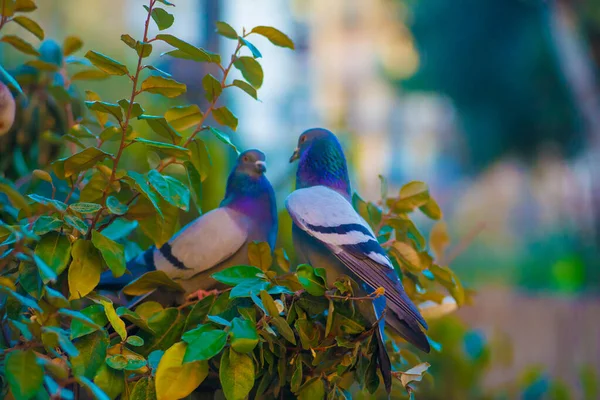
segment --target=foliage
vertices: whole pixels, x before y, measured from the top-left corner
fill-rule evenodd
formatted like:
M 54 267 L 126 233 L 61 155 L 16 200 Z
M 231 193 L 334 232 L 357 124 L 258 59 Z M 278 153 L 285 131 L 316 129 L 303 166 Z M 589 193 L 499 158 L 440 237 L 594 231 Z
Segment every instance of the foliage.
M 375 392 L 379 386 L 371 328 L 357 311 L 361 303 L 374 299 L 353 297 L 355 284 L 349 280 L 328 283 L 325 271 L 303 264 L 293 273 L 284 249 L 271 250 L 264 242 L 250 245 L 250 264 L 233 267 L 212 276 L 229 287 L 210 296 L 171 307 L 145 300 L 132 309 L 119 306 L 95 290 L 102 272 L 110 269 L 116 277 L 126 273 L 125 261 L 139 248 L 128 238 L 137 227 L 157 245 L 164 243 L 177 230 L 179 210 L 189 211 L 191 201 L 200 209 L 203 182 L 211 171 L 210 156 L 199 132 L 205 132 L 236 149 L 222 129 L 236 130 L 238 119 L 220 100 L 223 91 L 235 86 L 255 99 L 265 77 L 258 60 L 262 54 L 249 40 L 260 34 L 275 45 L 294 49 L 294 43 L 278 29 L 262 26 L 241 33 L 222 21 L 217 23 L 218 34 L 238 42 L 233 54 L 227 59 L 166 33 L 150 35 L 151 19 L 162 33 L 174 23 L 167 0 L 148 0 L 143 34 L 139 40 L 125 33 L 120 39 L 138 56 L 134 68 L 92 49 L 80 57 L 73 55 L 84 46 L 81 39 L 69 36 L 61 46 L 48 40 L 37 49 L 17 36 L 3 36 L 0 40 L 35 58 L 26 62 L 23 72 L 12 76 L 2 69 L 5 80 L 18 94 L 20 113 L 38 115 L 27 123 L 17 122 L 12 130 L 29 129 L 53 138 L 51 151 L 41 160 L 40 146 L 33 146 L 10 161 L 16 168 L 1 179 L 0 216 L 0 278 L 2 394 L 18 399 L 80 397 L 85 391 L 95 398 L 170 399 L 187 397 L 193 390 L 221 390 L 228 400 L 250 397 L 349 398 L 354 391 Z M 427 319 L 449 312 L 469 300 L 455 274 L 442 263 L 448 239 L 441 224 L 429 242 L 436 259 L 429 254 L 425 239 L 407 215 L 417 209 L 436 221 L 442 213 L 423 182 L 407 183 L 396 197 L 388 196 L 385 183 L 380 204 L 369 203 L 354 195 L 353 205 L 378 234 L 404 283 L 407 293 L 420 306 Z M 220 72 L 219 78 L 209 74 L 201 79 L 209 104 L 204 111 L 195 105 L 175 105 L 160 115 L 147 115 L 140 99 L 143 92 L 174 99 L 187 91 L 185 85 L 146 61 L 157 41 L 173 46 L 165 55 L 215 65 Z M 413 392 L 429 367 L 401 339 L 393 338 L 387 344 L 396 372 L 398 393 Z M 82 102 L 75 82 L 104 78 L 118 79 L 131 85 L 130 97 L 112 102 L 87 89 Z M 33 0 L 2 0 L 2 25 L 14 21 L 43 40 L 43 29 L 21 14 L 36 8 Z M 143 295 L 156 289 L 180 291 L 181 287 L 159 270 L 144 275 L 125 288 L 126 295 Z M 120 162 L 129 146 L 143 146 L 148 151 L 151 169 L 144 173 L 122 169 Z M 139 125 L 147 125 L 159 139 L 152 140 L 139 136 Z M 184 182 L 165 173 L 168 166 L 186 172 Z M 233 68 L 238 69 L 244 80 L 229 78 Z M 211 115 L 220 127 L 206 124 Z

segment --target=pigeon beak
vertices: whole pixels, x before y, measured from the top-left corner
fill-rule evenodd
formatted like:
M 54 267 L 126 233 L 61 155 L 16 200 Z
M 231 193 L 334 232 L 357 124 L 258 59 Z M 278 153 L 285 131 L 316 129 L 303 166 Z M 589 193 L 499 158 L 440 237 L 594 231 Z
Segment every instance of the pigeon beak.
M 266 162 L 264 161 L 260 161 L 260 160 L 255 162 L 255 167 L 258 173 L 265 173 L 267 168 L 266 167 Z
M 300 155 L 300 149 L 298 148 L 297 147 L 294 151 L 293 155 L 290 157 L 289 162 L 291 163 L 298 159 L 299 159 Z

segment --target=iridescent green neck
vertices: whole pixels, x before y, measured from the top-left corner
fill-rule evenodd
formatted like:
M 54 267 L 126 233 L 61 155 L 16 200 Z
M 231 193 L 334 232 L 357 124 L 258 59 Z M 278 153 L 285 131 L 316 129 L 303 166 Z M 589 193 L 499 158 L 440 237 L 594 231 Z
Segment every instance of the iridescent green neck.
M 337 140 L 323 139 L 314 142 L 301 156 L 297 173 L 296 185 L 297 189 L 320 185 L 334 189 L 349 198 L 351 195 L 351 186 L 349 181 L 346 160 L 340 145 Z

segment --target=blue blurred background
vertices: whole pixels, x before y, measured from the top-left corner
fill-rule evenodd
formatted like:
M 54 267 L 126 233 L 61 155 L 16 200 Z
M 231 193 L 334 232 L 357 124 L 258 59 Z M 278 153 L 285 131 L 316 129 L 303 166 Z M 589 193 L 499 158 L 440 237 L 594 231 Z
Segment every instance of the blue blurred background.
M 354 185 L 363 198 L 376 201 L 380 195 L 379 174 L 387 177 L 392 192 L 410 180 L 425 180 L 443 209 L 452 240 L 451 266 L 476 293 L 474 304 L 436 323 L 431 335 L 449 350 L 432 360 L 434 380 L 425 398 L 598 398 L 597 380 L 600 363 L 600 258 L 598 254 L 600 219 L 600 104 L 598 95 L 600 64 L 600 3 L 596 0 L 543 1 L 539 0 L 326 0 L 179 0 L 171 11 L 177 20 L 169 32 L 212 51 L 229 54 L 236 44 L 215 34 L 214 21 L 225 20 L 237 29 L 270 24 L 287 33 L 296 43 L 296 51 L 269 46 L 262 37 L 253 40 L 261 51 L 265 80 L 257 103 L 240 91 L 227 91 L 226 100 L 241 122 L 237 131 L 230 134 L 240 149 L 259 147 L 268 155 L 268 175 L 276 187 L 280 204 L 293 187 L 293 167 L 286 163 L 302 130 L 319 125 L 339 134 L 350 160 Z M 45 28 L 48 37 L 60 41 L 71 33 L 84 37 L 86 50 L 90 48 L 132 63 L 132 55 L 119 39 L 122 32 L 139 37 L 143 24 L 142 0 L 45 1 L 32 16 Z M 183 60 L 161 58 L 158 43 L 151 57 L 179 80 L 188 83 L 187 98 L 179 101 L 205 105 L 200 79 L 211 67 Z M 205 189 L 206 208 L 214 207 L 222 197 L 225 167 L 236 154 L 213 142 L 213 160 L 224 172 L 212 174 Z M 129 90 L 116 79 L 88 85 L 104 98 L 119 99 Z M 15 52 L 0 45 L 1 64 L 14 68 L 21 60 Z M 132 150 L 125 159 L 130 165 L 146 167 L 146 155 Z M 163 99 L 147 97 L 148 111 L 167 109 Z M 289 221 L 283 219 L 280 243 L 289 246 Z M 415 216 L 421 230 L 429 231 L 426 219 Z M 141 124 L 135 128 L 149 138 L 152 134 Z M 195 215 L 182 215 L 183 223 Z

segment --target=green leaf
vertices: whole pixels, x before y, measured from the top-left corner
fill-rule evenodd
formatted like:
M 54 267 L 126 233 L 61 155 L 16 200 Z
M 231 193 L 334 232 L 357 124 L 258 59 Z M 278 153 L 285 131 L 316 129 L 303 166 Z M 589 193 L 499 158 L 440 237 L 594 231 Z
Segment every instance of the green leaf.
M 155 332 L 150 328 L 148 324 L 147 319 L 142 317 L 135 312 L 131 311 L 124 307 L 120 307 L 116 309 L 117 315 L 139 327 L 145 331 L 152 333 Z M 153 302 L 147 302 L 142 304 L 149 304 Z M 156 311 L 162 311 L 162 307 Z
M 260 52 L 253 44 L 242 37 L 239 38 L 239 39 L 251 52 L 254 58 L 261 58 L 262 56 L 262 54 Z
M 127 367 L 128 361 L 128 360 L 124 355 L 120 354 L 115 354 L 117 355 L 112 355 L 107 357 L 106 360 L 106 364 L 113 369 L 118 370 L 123 370 Z
M 168 34 L 160 34 L 156 36 L 156 40 L 161 40 L 165 42 L 178 49 L 182 54 L 183 52 L 184 57 L 181 57 L 181 54 L 172 51 L 164 54 L 175 56 L 180 58 L 186 58 L 186 56 L 190 59 L 199 62 L 213 62 L 220 63 L 220 56 L 218 61 L 208 52 L 205 50 L 192 45 L 172 35 Z
M 203 114 L 197 105 L 193 104 L 194 105 L 180 106 L 172 107 L 165 112 L 164 116 L 166 120 L 175 130 L 182 131 L 198 125 L 202 120 Z
M 136 43 L 135 50 L 139 57 L 145 58 L 151 55 L 153 49 L 152 44 L 138 41 L 136 41 Z
M 101 127 L 105 126 L 108 120 L 108 116 L 104 113 L 98 112 L 95 111 L 94 113 Z M 100 96 L 96 93 L 92 91 L 88 90 L 86 90 L 86 100 L 91 101 L 101 101 L 101 100 Z
M 277 264 L 284 272 L 288 272 L 290 268 L 290 262 L 287 254 L 284 248 L 279 248 L 275 250 L 275 255 Z
M 226 284 L 231 285 L 236 285 L 244 282 L 250 279 L 256 278 L 258 274 L 263 274 L 263 271 L 253 266 L 247 266 L 242 265 L 238 266 L 234 266 L 215 273 L 211 275 L 213 279 Z
M 172 26 L 174 20 L 174 16 L 161 8 L 153 8 L 151 15 L 157 26 L 159 30 L 163 30 L 167 29 Z
M 156 400 L 157 398 L 155 383 L 152 377 L 143 377 L 136 382 L 130 395 L 129 400 Z
M 90 69 L 91 70 L 84 70 L 74 73 L 71 77 L 71 81 L 84 80 L 101 80 L 105 79 L 109 76 L 103 72 L 98 70 L 94 70 Z
M 61 347 L 68 356 L 72 357 L 76 357 L 80 354 L 78 350 L 68 338 L 67 332 L 60 328 L 56 327 L 44 326 L 42 329 L 42 341 L 46 347 Z
M 136 118 L 143 114 L 144 110 L 139 103 L 135 102 L 134 102 L 131 108 L 131 111 L 130 118 Z M 128 110 L 130 105 L 130 101 L 126 99 L 122 99 L 118 101 L 118 103 L 126 114 Z
M 16 0 L 14 8 L 15 7 L 14 11 L 17 12 L 30 12 L 36 10 L 37 8 L 33 0 Z
M 72 366 L 72 371 L 75 376 L 84 376 L 89 379 L 93 379 L 99 369 L 105 363 L 106 352 L 109 342 L 106 332 L 98 331 L 80 338 L 74 343 L 79 353 L 79 355 L 70 359 Z
M 77 37 L 73 36 L 69 36 L 65 38 L 65 39 L 62 47 L 64 56 L 67 56 L 75 52 L 80 49 L 83 45 L 83 43 L 81 39 Z
M 73 211 L 78 212 L 84 214 L 93 214 L 100 210 L 103 207 L 99 204 L 86 202 L 81 202 L 77 203 L 73 203 L 67 207 Z
M 44 40 L 44 32 L 42 28 L 36 22 L 29 18 L 24 16 L 15 16 L 12 20 L 36 36 L 40 40 Z
M 205 90 L 205 98 L 209 101 L 213 101 L 217 99 L 220 95 L 222 93 L 222 89 L 221 82 L 210 74 L 204 76 L 202 81 L 203 87 Z
M 131 35 L 127 34 L 122 34 L 120 38 L 122 39 L 120 40 L 126 44 L 126 45 L 132 49 L 135 49 L 136 47 L 136 42 L 137 42 Z
M 261 66 L 253 57 L 243 56 L 238 58 L 234 61 L 234 65 L 242 74 L 244 78 L 249 83 L 256 89 L 260 88 L 262 85 L 264 76 L 263 71 Z
M 4 362 L 4 372 L 12 393 L 16 400 L 26 400 L 31 398 L 41 389 L 43 380 L 43 371 L 41 366 L 37 364 L 35 353 L 31 350 L 21 351 L 23 350 L 16 350 L 6 354 Z
M 208 315 L 207 318 L 210 321 L 220 325 L 227 326 L 227 327 L 231 326 L 231 323 L 227 320 L 223 318 L 216 315 Z
M 231 343 L 231 348 L 239 353 L 250 353 L 257 346 L 259 338 L 256 328 L 256 322 L 236 317 L 232 321 L 232 327 L 230 331 Z
M 191 194 L 199 214 L 202 214 L 202 182 L 201 177 L 194 166 L 190 161 L 185 161 L 184 166 L 186 170 L 190 192 Z
M 61 213 L 65 212 L 67 208 L 66 204 L 62 202 L 57 200 L 53 200 L 36 194 L 32 194 L 28 195 L 28 197 L 35 202 L 39 204 L 41 204 L 45 206 L 48 206 Z
M 38 59 L 34 59 L 26 62 L 25 65 L 27 65 L 37 69 L 41 71 L 47 71 L 54 72 L 58 71 L 59 67 L 55 64 L 50 62 L 46 62 Z M 55 91 L 56 89 L 63 90 L 62 96 L 66 96 L 66 99 L 69 100 L 69 96 L 66 92 L 62 86 L 54 86 L 49 88 L 48 87 L 49 91 L 52 87 Z M 60 97 L 53 93 L 54 97 Z M 97 71 L 101 73 L 101 71 Z
M 244 81 L 238 80 L 237 79 L 233 81 L 233 85 L 239 88 L 255 99 L 258 100 L 257 96 L 257 92 L 255 88 L 251 85 Z
M 263 271 L 267 271 L 271 267 L 272 263 L 272 254 L 271 249 L 268 243 L 264 242 L 257 242 L 255 241 L 248 244 L 248 256 L 250 264 L 260 268 Z
M 101 113 L 109 114 L 116 118 L 119 122 L 123 120 L 123 116 L 121 107 L 117 104 L 100 101 L 85 101 L 85 105 L 91 110 Z
M 163 153 L 170 156 L 178 158 L 188 159 L 189 157 L 190 151 L 183 147 L 172 144 L 161 142 L 140 138 L 135 138 L 134 142 L 142 143 L 149 148 Z
M 325 398 L 325 388 L 323 380 L 319 377 L 311 379 L 305 383 L 299 390 L 297 394 L 299 400 L 321 400 Z
M 59 308 L 66 308 L 70 307 L 70 304 L 66 298 L 58 291 L 53 289 L 49 286 L 44 286 L 44 296 L 47 302 L 53 306 Z M 77 314 L 81 313 L 76 312 Z M 60 314 L 60 309 L 59 312 Z
M 17 81 L 0 65 L 0 76 L 4 78 L 7 83 L 15 88 L 19 93 L 23 95 L 24 94 L 22 89 Z
M 56 275 L 60 275 L 66 268 L 70 259 L 71 249 L 71 245 L 69 240 L 67 237 L 56 232 L 52 232 L 41 239 L 36 246 L 35 253 Z
M 122 340 L 126 340 L 127 334 L 126 326 L 124 322 L 117 314 L 114 308 L 112 303 L 105 301 L 100 301 L 103 307 L 108 320 L 115 331 L 118 333 Z
M 201 337 L 189 343 L 186 350 L 183 360 L 184 363 L 207 360 L 217 355 L 224 347 L 227 342 L 228 333 L 222 330 L 213 330 L 203 333 Z
M 148 173 L 148 177 L 151 185 L 165 200 L 174 206 L 185 211 L 189 211 L 189 200 L 190 194 L 188 189 L 180 182 L 176 179 L 169 176 L 164 176 L 159 172 L 155 170 L 150 170 Z
M 119 202 L 117 198 L 113 196 L 109 196 L 106 201 L 106 205 L 109 211 L 113 214 L 118 215 L 122 215 L 126 214 L 128 210 L 128 206 Z
M 219 370 L 219 376 L 222 389 L 227 400 L 244 400 L 248 395 L 253 387 L 256 379 L 254 361 L 246 354 L 240 354 L 233 350 L 226 349 L 221 358 Z
M 238 156 L 240 153 L 236 146 L 232 143 L 228 135 L 215 128 L 209 126 L 209 130 L 222 142 L 228 145 L 235 151 Z
M 260 293 L 260 291 L 268 289 L 269 282 L 262 278 L 253 278 L 251 279 L 247 279 L 236 285 L 230 292 L 230 298 L 245 297 L 251 297 L 253 294 Z
M 18 50 L 26 54 L 35 56 L 39 56 L 39 53 L 31 44 L 17 36 L 13 35 L 4 35 L 0 40 L 0 42 L 4 42 L 9 44 Z
M 69 315 L 72 319 L 71 324 L 71 330 L 70 337 L 72 340 L 89 334 L 102 329 L 102 327 L 108 323 L 103 307 L 98 304 L 93 304 L 77 312 L 77 316 Z M 60 310 L 58 311 L 66 315 L 66 310 Z M 85 318 L 79 317 L 79 314 L 83 315 Z M 89 320 L 94 323 L 90 325 Z
M 192 309 L 189 313 L 187 317 L 184 330 L 188 330 L 190 327 L 195 326 L 199 324 L 204 322 L 208 313 L 213 305 L 215 301 L 215 295 L 209 295 L 198 302 L 194 305 Z M 184 335 L 184 341 L 185 339 L 185 333 Z
M 186 85 L 182 83 L 178 82 L 173 79 L 160 76 L 151 76 L 142 82 L 141 90 L 144 91 L 155 94 L 159 94 L 169 98 L 174 98 L 186 92 Z
M 126 272 L 126 264 L 124 246 L 108 238 L 97 231 L 93 229 L 92 234 L 92 242 L 99 251 L 110 270 L 111 270 L 114 277 L 120 277 Z
M 56 274 L 40 257 L 34 254 L 33 258 L 38 268 L 40 276 L 45 284 L 50 282 L 55 283 L 57 278 Z
M 266 309 L 268 315 L 272 317 L 276 317 L 279 316 L 279 312 L 275 303 L 271 296 L 264 290 L 263 289 L 260 293 L 260 297 L 265 309 Z
M 285 34 L 277 29 L 272 27 L 264 26 L 258 26 L 254 27 L 250 33 L 255 33 L 261 35 L 265 37 L 273 44 L 277 46 L 293 49 L 295 48 L 293 41 Z
M 67 158 L 59 160 L 57 161 L 64 161 L 64 169 L 65 177 L 69 177 L 82 171 L 90 169 L 98 163 L 113 156 L 95 147 L 90 147 Z
M 173 291 L 182 292 L 186 291 L 177 283 L 168 277 L 165 272 L 157 270 L 155 271 L 148 272 L 136 279 L 123 288 L 123 292 L 128 295 L 137 296 L 145 294 L 159 287 L 162 287 Z
M 234 28 L 225 22 L 221 21 L 219 21 L 215 23 L 217 28 L 216 31 L 217 33 L 227 38 L 232 39 L 237 39 L 238 35 Z
M 218 123 L 222 125 L 230 127 L 234 132 L 237 128 L 238 122 L 237 118 L 227 107 L 223 106 L 213 110 L 213 116 Z M 225 143 L 232 145 L 228 139 Z
M 151 65 L 146 65 L 142 68 L 146 68 L 153 71 L 157 72 L 161 75 L 167 77 L 171 77 L 172 75 L 155 67 Z
M 200 176 L 202 183 L 207 178 L 211 167 L 212 161 L 206 145 L 200 138 L 195 138 L 190 142 L 189 147 L 191 151 L 191 162 Z M 229 144 L 233 146 L 229 140 L 227 139 Z M 222 133 L 218 131 L 219 135 Z
M 115 75 L 120 76 L 130 74 L 126 66 L 111 58 L 107 56 L 92 50 L 91 50 L 86 53 L 84 57 L 88 59 L 91 63 L 99 69 L 106 73 L 110 75 Z
M 302 264 L 297 267 L 296 273 L 299 281 L 308 293 L 314 296 L 323 296 L 326 290 L 326 283 L 325 279 L 316 272 L 314 268 L 306 264 Z
M 395 199 L 393 198 L 387 199 L 387 205 L 396 213 L 407 213 L 412 211 L 415 209 L 426 205 L 430 199 L 429 189 L 425 183 L 418 181 L 412 181 L 405 185 L 400 189 L 399 198 Z
M 123 392 L 125 388 L 125 384 L 124 373 L 110 368 L 106 365 L 102 365 L 94 378 L 94 382 L 110 399 L 114 399 L 118 396 Z M 135 399 L 135 397 L 131 396 L 130 399 Z M 135 386 L 134 389 L 135 392 Z
M 99 282 L 102 269 L 102 265 L 100 256 L 95 249 L 91 241 L 87 240 L 79 239 L 73 245 L 71 254 L 73 259 L 69 268 L 68 275 L 68 280 L 70 295 L 70 300 L 82 298 L 92 291 Z
M 135 189 L 150 201 L 156 211 L 160 215 L 161 219 L 164 219 L 164 215 L 162 211 L 159 206 L 159 200 L 158 196 L 154 193 L 148 184 L 145 176 L 134 171 L 128 171 L 128 177 L 133 180 Z
M 64 217 L 64 221 L 70 226 L 74 228 L 80 232 L 82 234 L 86 234 L 88 229 L 88 227 L 87 223 L 78 217 L 73 215 L 67 215 L 65 216 Z
M 296 339 L 293 331 L 290 327 L 286 320 L 279 316 L 275 316 L 270 320 L 271 325 L 275 326 L 280 334 L 288 341 L 294 345 L 296 345 Z
M 145 120 L 153 131 L 159 135 L 165 138 L 170 139 L 174 143 L 178 143 L 181 139 L 181 135 L 173 129 L 173 128 L 167 121 L 164 117 L 148 115 L 142 115 L 137 119 Z
M 24 296 L 19 294 L 7 287 L 0 285 L 0 291 L 6 293 L 18 301 L 19 303 L 28 308 L 31 308 L 41 313 L 44 312 L 43 311 L 36 301 Z M 24 277 L 21 273 L 20 281 L 21 285 L 24 286 Z
M 144 345 L 144 341 L 141 337 L 137 336 L 133 335 L 135 336 L 129 336 L 127 339 L 127 343 L 133 346 L 139 347 Z
M 422 206 L 421 205 L 420 209 L 425 215 L 434 220 L 439 220 L 444 216 L 440 207 L 434 199 L 430 197 L 426 204 Z
M 208 363 L 205 361 L 198 361 L 183 364 L 183 361 L 187 346 L 184 342 L 179 342 L 170 347 L 164 354 L 159 363 L 156 373 L 156 391 L 158 399 L 179 399 L 187 396 L 202 383 L 208 374 Z

